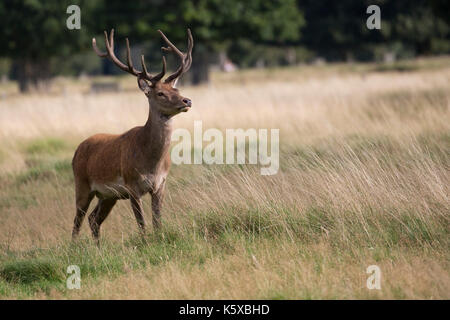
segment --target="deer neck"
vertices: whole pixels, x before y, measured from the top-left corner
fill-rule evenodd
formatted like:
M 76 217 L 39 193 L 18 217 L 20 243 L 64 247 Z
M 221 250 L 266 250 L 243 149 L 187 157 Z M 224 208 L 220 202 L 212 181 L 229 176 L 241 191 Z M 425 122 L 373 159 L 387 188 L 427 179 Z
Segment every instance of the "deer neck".
M 149 114 L 148 119 L 146 123 L 142 128 L 143 145 L 145 146 L 145 152 L 148 156 L 152 163 L 159 162 L 163 162 L 165 156 L 169 150 L 172 130 L 172 120 L 171 118 L 160 113 L 158 109 L 149 103 Z

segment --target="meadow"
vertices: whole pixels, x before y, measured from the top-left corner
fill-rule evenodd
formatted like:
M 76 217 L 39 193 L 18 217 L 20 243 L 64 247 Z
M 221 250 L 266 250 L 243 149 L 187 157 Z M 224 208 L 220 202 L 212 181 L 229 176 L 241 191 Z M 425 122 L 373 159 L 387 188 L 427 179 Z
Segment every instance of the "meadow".
M 401 62 L 390 65 L 362 64 L 339 64 L 242 71 L 224 74 L 214 73 L 210 84 L 198 87 L 180 87 L 182 94 L 192 99 L 193 109 L 174 118 L 174 127 L 192 130 L 194 120 L 203 120 L 203 129 L 252 128 L 280 128 L 280 170 L 275 176 L 261 176 L 258 165 L 172 165 L 163 210 L 163 229 L 155 234 L 151 227 L 150 196 L 144 197 L 144 208 L 149 229 L 148 235 L 142 240 L 128 201 L 120 201 L 102 227 L 102 239 L 100 249 L 93 243 L 86 220 L 82 228 L 80 242 L 70 241 L 75 209 L 71 160 L 78 143 L 97 132 L 120 133 L 146 122 L 148 103 L 130 75 L 118 79 L 123 90 L 116 93 L 89 93 L 89 87 L 93 79 L 56 79 L 51 92 L 20 95 L 12 83 L 0 84 L 0 298 L 7 299 L 450 299 L 450 56 Z M 366 268 L 376 264 L 381 270 L 381 290 L 368 290 Z M 67 268 L 71 264 L 81 268 L 81 289 L 66 289 Z

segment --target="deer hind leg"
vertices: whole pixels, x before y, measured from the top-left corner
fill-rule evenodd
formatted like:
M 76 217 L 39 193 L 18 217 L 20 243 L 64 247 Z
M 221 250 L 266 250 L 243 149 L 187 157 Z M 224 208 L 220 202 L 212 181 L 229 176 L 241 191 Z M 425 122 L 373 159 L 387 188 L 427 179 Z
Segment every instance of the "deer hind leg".
M 94 240 L 99 241 L 100 227 L 103 222 L 107 217 L 116 203 L 118 199 L 99 199 L 98 203 L 96 207 L 93 212 L 89 216 L 89 223 L 92 233 Z
M 145 234 L 145 220 L 144 220 L 142 204 L 140 197 L 134 196 L 130 196 L 130 200 L 132 209 L 139 227 L 142 236 L 143 235 Z
M 76 193 L 76 213 L 74 221 L 74 225 L 72 233 L 72 239 L 74 240 L 78 237 L 81 225 L 83 221 L 90 204 L 93 198 L 93 194 L 91 194 L 89 188 L 77 188 Z
M 165 180 L 161 185 L 157 192 L 155 192 L 151 194 L 152 200 L 152 220 L 153 226 L 155 231 L 160 230 L 161 226 L 161 209 L 164 196 L 165 186 Z

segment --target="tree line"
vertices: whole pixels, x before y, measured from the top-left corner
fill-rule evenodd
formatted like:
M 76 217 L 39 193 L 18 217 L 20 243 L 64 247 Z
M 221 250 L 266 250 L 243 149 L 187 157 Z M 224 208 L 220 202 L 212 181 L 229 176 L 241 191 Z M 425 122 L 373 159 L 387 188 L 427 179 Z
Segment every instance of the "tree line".
M 287 65 L 313 61 L 319 57 L 328 61 L 372 61 L 383 60 L 388 56 L 400 59 L 419 55 L 448 54 L 450 50 L 450 2 L 445 0 L 360 0 L 321 1 L 311 0 L 137 0 L 133 1 L 107 0 L 3 0 L 0 4 L 0 74 L 18 81 L 21 92 L 44 85 L 54 75 L 115 74 L 116 70 L 111 64 L 96 57 L 91 48 L 91 38 L 95 36 L 101 45 L 103 30 L 116 29 L 117 56 L 124 57 L 124 38 L 128 36 L 135 49 L 132 54 L 136 60 L 144 52 L 151 71 L 160 69 L 160 50 L 161 42 L 156 32 L 157 28 L 163 30 L 181 47 L 186 40 L 186 28 L 190 26 L 195 38 L 194 58 L 189 81 L 195 84 L 208 80 L 210 66 L 227 57 L 240 67 Z M 381 29 L 370 30 L 366 27 L 367 7 L 374 4 L 381 8 Z M 67 20 L 70 15 L 66 11 L 69 5 L 78 5 L 81 14 L 80 29 L 67 29 Z

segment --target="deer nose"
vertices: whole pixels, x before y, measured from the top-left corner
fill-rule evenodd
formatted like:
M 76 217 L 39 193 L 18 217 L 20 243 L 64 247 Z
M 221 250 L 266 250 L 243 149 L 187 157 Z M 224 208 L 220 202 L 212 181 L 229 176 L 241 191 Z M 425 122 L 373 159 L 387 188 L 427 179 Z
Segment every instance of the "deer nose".
M 188 107 L 191 107 L 192 103 L 192 101 L 190 99 L 186 98 L 185 98 L 182 100 L 184 104 L 185 103 Z

